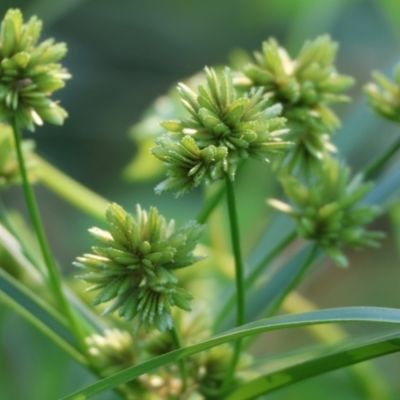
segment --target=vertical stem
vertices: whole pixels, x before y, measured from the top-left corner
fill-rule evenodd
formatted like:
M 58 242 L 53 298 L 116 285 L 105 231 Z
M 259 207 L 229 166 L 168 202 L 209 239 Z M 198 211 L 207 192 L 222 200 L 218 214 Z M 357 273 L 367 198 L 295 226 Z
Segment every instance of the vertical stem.
M 227 197 L 227 201 L 230 224 L 233 253 L 235 261 L 236 289 L 237 319 L 236 325 L 241 327 L 245 322 L 245 302 L 244 279 L 244 270 L 241 251 L 240 241 L 240 237 L 236 203 L 233 183 L 226 177 Z M 230 366 L 230 368 L 221 387 L 222 392 L 228 387 L 233 377 L 237 363 L 239 359 L 242 347 L 242 341 L 238 339 L 235 343 L 234 352 Z
M 400 139 L 398 139 L 393 145 L 389 147 L 387 151 L 383 153 L 380 157 L 365 168 L 363 174 L 365 179 L 369 179 L 370 178 L 382 167 L 388 162 L 391 158 L 400 148 Z
M 181 394 L 185 392 L 187 388 L 187 383 L 188 373 L 185 358 L 183 358 L 178 361 L 182 382 Z M 177 331 L 175 326 L 173 326 L 170 331 L 173 342 L 176 349 L 178 349 L 182 347 L 179 335 Z
M 293 230 L 286 236 L 268 253 L 264 257 L 257 265 L 250 274 L 245 280 L 244 285 L 246 289 L 253 285 L 257 278 L 260 274 L 269 264 L 276 257 L 296 238 L 297 234 L 295 230 Z M 214 324 L 214 331 L 216 331 L 230 311 L 233 307 L 235 302 L 236 296 L 235 292 L 227 301 L 219 313 Z
M 62 290 L 61 279 L 54 260 L 49 247 L 45 233 L 40 216 L 33 190 L 29 182 L 23 155 L 21 144 L 21 132 L 15 119 L 12 120 L 12 125 L 20 170 L 26 202 L 32 223 L 38 240 L 45 264 L 49 274 L 49 280 L 54 294 L 62 312 L 64 312 L 66 317 L 69 321 L 71 331 L 75 336 L 78 341 L 83 352 L 85 355 L 87 351 L 84 339 L 84 335 L 76 321 L 72 311 L 66 299 Z
M 300 268 L 297 273 L 292 279 L 288 286 L 282 291 L 269 308 L 267 313 L 266 318 L 273 316 L 280 307 L 283 302 L 289 293 L 296 288 L 314 260 L 318 248 L 317 244 L 314 244 L 302 266 Z

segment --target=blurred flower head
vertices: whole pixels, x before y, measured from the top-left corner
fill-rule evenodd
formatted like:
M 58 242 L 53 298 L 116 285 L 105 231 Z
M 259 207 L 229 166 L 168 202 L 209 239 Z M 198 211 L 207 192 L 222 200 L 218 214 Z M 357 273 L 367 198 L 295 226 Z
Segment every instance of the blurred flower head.
M 368 103 L 375 112 L 381 116 L 392 121 L 400 123 L 400 64 L 395 67 L 395 82 L 392 82 L 379 72 L 376 71 L 373 73 L 374 83 L 370 83 L 365 86 L 365 91 L 368 97 Z
M 67 52 L 66 43 L 55 43 L 52 38 L 37 44 L 42 28 L 42 22 L 34 16 L 30 18 L 28 22 L 24 23 L 22 13 L 17 9 L 10 9 L 6 14 L 1 24 L 0 41 L 0 122 L 15 119 L 20 127 L 34 130 L 34 124 L 42 125 L 44 121 L 58 125 L 62 124 L 67 115 L 66 111 L 48 96 L 55 91 L 65 86 L 65 80 L 71 76 L 57 63 Z
M 275 199 L 268 200 L 269 205 L 287 214 L 296 220 L 298 234 L 305 239 L 316 241 L 339 266 L 347 266 L 347 259 L 341 249 L 345 244 L 356 248 L 369 247 L 377 247 L 383 234 L 379 232 L 367 230 L 364 226 L 372 221 L 381 212 L 380 207 L 358 203 L 372 188 L 372 183 L 362 183 L 359 175 L 349 182 L 349 170 L 343 165 L 332 159 L 328 159 L 319 174 L 315 176 L 313 181 L 305 185 L 295 178 L 287 175 L 280 179 L 287 197 L 296 205 L 292 206 Z

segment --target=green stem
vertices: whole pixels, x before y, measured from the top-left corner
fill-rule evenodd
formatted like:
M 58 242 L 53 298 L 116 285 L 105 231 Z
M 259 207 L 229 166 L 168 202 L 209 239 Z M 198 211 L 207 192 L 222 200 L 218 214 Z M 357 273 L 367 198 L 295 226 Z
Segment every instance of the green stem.
M 0 291 L 0 300 L 11 308 L 34 326 L 56 344 L 61 348 L 69 355 L 78 362 L 84 366 L 88 367 L 88 363 L 84 356 L 83 356 L 73 347 L 45 324 L 32 314 L 16 302 L 10 297 L 4 293 Z
M 231 233 L 231 239 L 233 252 L 235 263 L 236 296 L 237 300 L 237 326 L 242 326 L 245 322 L 245 302 L 244 279 L 244 270 L 241 251 L 240 237 L 236 203 L 233 183 L 227 177 L 226 181 L 227 193 L 227 201 Z
M 296 288 L 305 274 L 308 270 L 314 260 L 317 252 L 318 246 L 317 244 L 314 244 L 308 255 L 306 259 L 296 274 L 292 279 L 288 286 L 286 286 L 285 290 L 281 292 L 268 309 L 267 313 L 265 317 L 266 318 L 273 316 L 280 307 L 283 302 L 289 293 Z
M 21 294 L 28 299 L 34 304 L 40 308 L 58 323 L 64 327 L 68 327 L 68 323 L 64 316 L 63 316 L 33 291 L 29 289 L 23 285 L 16 279 L 0 268 L 0 283 L 2 279 L 17 292 Z
M 246 279 L 244 285 L 246 289 L 253 285 L 259 275 L 270 263 L 273 260 L 298 236 L 295 230 L 293 230 L 278 243 L 275 248 L 265 255 L 265 256 L 257 265 Z M 216 332 L 223 321 L 233 307 L 235 303 L 236 297 L 236 293 L 233 293 L 227 301 L 221 310 L 216 318 L 214 326 L 214 332 Z
M 230 223 L 231 237 L 232 246 L 235 263 L 236 300 L 237 307 L 236 324 L 238 326 L 245 324 L 245 301 L 244 278 L 244 268 L 242 258 L 241 249 L 239 228 L 236 203 L 234 189 L 234 184 L 226 177 L 227 199 L 228 211 Z M 225 391 L 229 385 L 233 377 L 240 355 L 242 347 L 242 340 L 236 340 L 234 347 L 234 352 L 230 366 L 223 383 L 221 387 L 221 392 Z
M 179 360 L 179 366 L 182 383 L 181 393 L 185 392 L 187 388 L 187 384 L 188 374 L 185 358 L 183 358 Z M 180 349 L 182 346 L 180 338 L 175 326 L 173 326 L 170 331 L 171 335 L 175 348 L 176 349 Z
M 49 274 L 49 280 L 52 290 L 61 309 L 64 313 L 69 322 L 71 331 L 78 341 L 82 351 L 87 355 L 87 350 L 84 338 L 84 334 L 77 323 L 74 315 L 63 293 L 62 288 L 61 279 L 54 260 L 49 247 L 45 233 L 40 216 L 33 190 L 29 182 L 26 169 L 21 146 L 21 132 L 15 119 L 12 120 L 12 125 L 20 170 L 26 202 L 32 223 L 38 240 L 45 264 Z
M 98 219 L 103 221 L 105 217 L 105 211 L 109 202 L 100 196 L 74 180 L 50 164 L 36 154 L 35 159 L 39 165 L 40 175 L 40 181 L 51 190 L 65 200 L 77 208 Z
M 382 154 L 379 158 L 374 161 L 368 166 L 364 169 L 363 174 L 365 179 L 369 179 L 370 178 L 382 167 L 388 162 L 391 158 L 400 148 L 400 137 L 393 145 L 388 148 L 386 152 Z

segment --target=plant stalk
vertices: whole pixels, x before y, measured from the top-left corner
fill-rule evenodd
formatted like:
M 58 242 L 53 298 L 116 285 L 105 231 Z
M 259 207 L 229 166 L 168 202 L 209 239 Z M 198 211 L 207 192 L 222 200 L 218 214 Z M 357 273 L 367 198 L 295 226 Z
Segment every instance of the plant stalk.
M 297 273 L 292 279 L 289 285 L 285 289 L 285 290 L 281 292 L 268 309 L 265 318 L 269 318 L 269 317 L 273 316 L 280 307 L 287 296 L 291 291 L 295 289 L 302 279 L 305 274 L 308 270 L 315 258 L 318 249 L 318 245 L 315 243 L 311 249 L 306 259 Z
M 33 190 L 29 182 L 21 146 L 21 132 L 15 119 L 13 119 L 12 124 L 17 154 L 26 202 L 29 213 L 40 247 L 43 258 L 49 274 L 49 281 L 50 285 L 62 312 L 64 312 L 66 317 L 69 321 L 70 329 L 76 338 L 84 354 L 88 354 L 83 333 L 76 321 L 75 317 L 72 310 L 63 293 L 61 279 L 54 260 L 50 250 L 39 212 L 37 204 Z
M 257 265 L 250 274 L 245 280 L 244 285 L 246 289 L 253 285 L 259 275 L 269 264 L 272 261 L 298 236 L 295 230 L 293 230 L 278 243 L 275 248 L 265 255 L 264 257 Z M 233 307 L 235 303 L 236 297 L 236 293 L 233 293 L 227 301 L 221 310 L 216 318 L 216 321 L 214 325 L 214 332 L 218 330 L 218 328 Z
M 235 262 L 236 301 L 236 327 L 245 324 L 245 298 L 244 275 L 244 268 L 242 259 L 237 209 L 233 182 L 227 177 L 226 180 L 227 198 L 227 202 L 230 224 L 232 248 Z M 230 368 L 227 372 L 225 379 L 221 387 L 221 392 L 224 392 L 229 385 L 233 377 L 240 355 L 242 347 L 242 340 L 236 340 L 234 347 L 234 351 L 231 363 Z
M 370 179 L 379 169 L 385 165 L 400 148 L 400 138 L 391 146 L 378 158 L 363 170 L 363 175 L 365 179 Z
M 185 358 L 183 358 L 178 361 L 182 383 L 181 393 L 185 392 L 187 388 L 187 384 L 188 374 L 186 362 Z M 176 349 L 180 349 L 182 346 L 179 334 L 178 333 L 175 326 L 173 326 L 170 331 L 171 335 L 175 348 Z

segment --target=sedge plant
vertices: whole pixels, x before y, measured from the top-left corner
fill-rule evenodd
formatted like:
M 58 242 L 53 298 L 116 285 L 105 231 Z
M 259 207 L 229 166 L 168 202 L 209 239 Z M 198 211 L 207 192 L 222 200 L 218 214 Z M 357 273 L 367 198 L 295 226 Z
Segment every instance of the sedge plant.
M 134 164 L 136 168 L 149 168 L 142 161 L 156 166 L 148 169 L 165 175 L 155 188 L 156 195 L 182 197 L 202 187 L 206 194 L 203 208 L 198 215 L 178 226 L 162 215 L 156 207 L 136 204 L 135 215 L 114 202 L 110 203 L 73 180 L 34 153 L 34 143 L 23 139 L 23 130 L 34 130 L 44 123 L 61 125 L 68 114 L 51 95 L 63 87 L 70 76 L 60 63 L 67 50 L 67 46 L 52 39 L 39 41 L 42 23 L 36 16 L 24 21 L 21 11 L 14 9 L 7 12 L 0 25 L 0 189 L 22 184 L 34 236 L 39 245 L 40 255 L 33 251 L 24 230 L 1 204 L 0 300 L 32 324 L 76 361 L 98 376 L 98 382 L 63 398 L 81 400 L 113 388 L 122 399 L 223 399 L 242 400 L 258 397 L 316 375 L 400 350 L 400 333 L 394 333 L 349 339 L 339 324 L 346 322 L 400 324 L 400 310 L 371 307 L 351 307 L 319 310 L 305 301 L 306 309 L 286 309 L 298 285 L 327 256 L 340 268 L 351 267 L 347 249 L 378 248 L 386 234 L 368 226 L 385 211 L 385 203 L 371 205 L 367 196 L 375 190 L 371 178 L 384 179 L 379 174 L 400 148 L 400 140 L 360 172 L 352 173 L 331 140 L 340 122 L 331 107 L 332 103 L 349 101 L 346 91 L 355 83 L 352 78 L 337 71 L 335 61 L 338 45 L 327 35 L 306 42 L 294 58 L 274 39 L 269 39 L 242 70 L 231 67 L 205 67 L 204 72 L 185 83 L 180 83 L 167 99 L 174 114 L 166 120 L 160 114 L 160 127 L 147 135 Z M 69 289 L 49 246 L 33 190 L 35 182 L 41 182 L 73 205 L 98 219 L 101 226 L 88 229 L 95 243 L 92 249 L 75 259 L 76 276 L 87 291 Z M 237 196 L 237 180 L 250 160 L 269 164 L 268 176 L 258 176 L 254 184 L 261 185 L 268 180 L 281 186 L 274 198 L 259 199 L 270 213 L 275 210 L 293 221 L 291 230 L 264 251 L 258 263 L 253 264 L 245 257 Z M 296 361 L 274 367 L 274 360 L 259 360 L 248 346 L 259 333 L 296 327 L 306 327 L 323 341 L 316 349 L 300 348 L 299 353 L 308 355 L 306 364 Z M 365 86 L 369 103 L 376 114 L 400 123 L 400 74 L 397 68 L 395 83 L 378 73 L 374 74 L 375 82 Z M 220 206 L 225 208 L 228 221 L 229 256 L 218 259 L 218 244 L 212 241 L 212 219 Z M 224 301 L 204 307 L 203 303 L 216 298 L 205 291 L 200 278 L 202 271 L 216 271 L 216 276 L 231 266 L 232 281 L 219 283 L 215 286 Z M 351 370 L 371 400 L 370 378 L 376 372 L 371 368 Z M 45 321 L 25 304 L 34 304 L 48 317 Z M 317 330 L 319 324 L 333 324 L 330 330 Z M 261 305 L 254 299 L 258 294 L 266 301 Z M 268 279 L 258 283 L 267 271 Z M 44 296 L 36 295 L 38 287 Z

